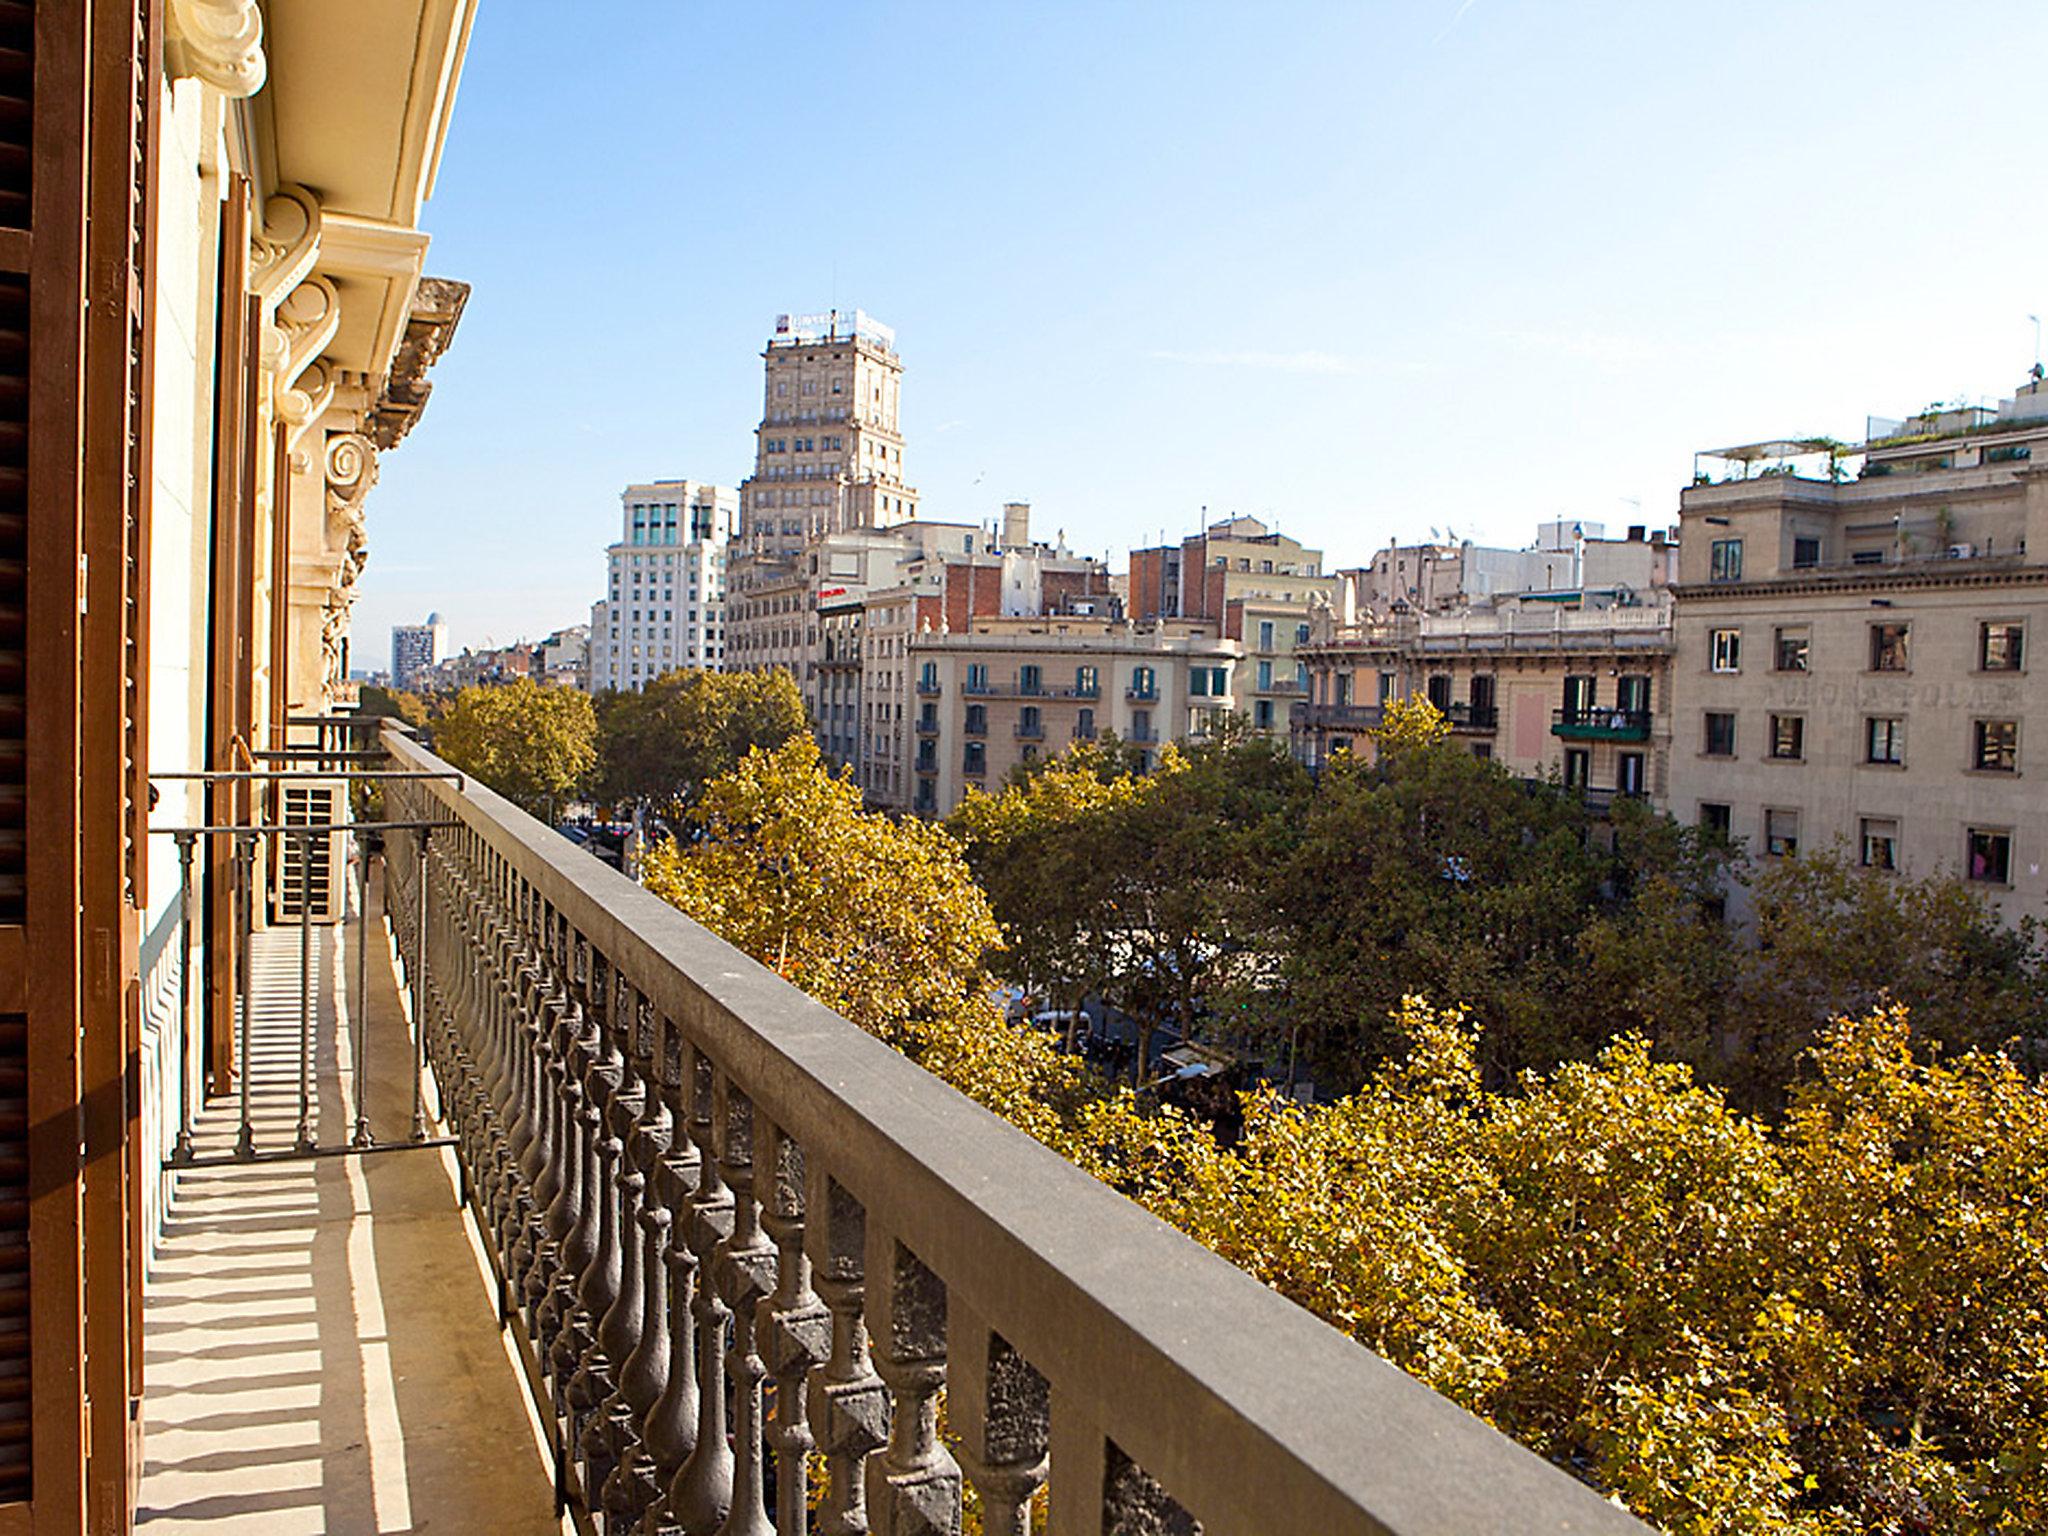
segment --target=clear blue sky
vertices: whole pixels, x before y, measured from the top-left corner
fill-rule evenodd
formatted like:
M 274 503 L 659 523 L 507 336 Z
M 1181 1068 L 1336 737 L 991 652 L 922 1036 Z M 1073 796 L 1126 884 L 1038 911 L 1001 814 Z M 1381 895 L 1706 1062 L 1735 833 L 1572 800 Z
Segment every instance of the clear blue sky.
M 1860 437 L 1866 413 L 1899 416 L 1937 399 L 2008 395 L 2035 359 L 2033 314 L 2048 313 L 2048 205 L 2041 168 L 2048 7 L 2034 0 L 1969 4 L 1418 0 L 1371 4 L 1031 3 L 819 4 L 484 0 L 433 201 L 429 270 L 475 284 L 420 428 L 383 462 L 357 629 L 358 665 L 385 666 L 389 624 L 441 610 L 458 645 L 508 641 L 588 618 L 624 482 L 675 474 L 736 485 L 750 467 L 762 344 L 777 311 L 861 306 L 896 327 L 905 367 L 906 468 L 930 516 L 985 519 L 1007 498 L 1033 501 L 1035 530 L 1114 557 L 1228 509 L 1258 513 L 1349 564 L 1388 539 L 1440 530 L 1519 545 L 1545 516 L 1669 523 L 1696 448 L 1796 432 Z

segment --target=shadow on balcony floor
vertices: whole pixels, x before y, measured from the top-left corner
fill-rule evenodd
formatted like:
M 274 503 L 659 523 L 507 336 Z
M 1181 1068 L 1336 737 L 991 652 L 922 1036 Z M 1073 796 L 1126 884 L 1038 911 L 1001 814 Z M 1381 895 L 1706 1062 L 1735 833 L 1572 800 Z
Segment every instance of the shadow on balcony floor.
M 146 1286 L 144 1456 L 138 1518 L 153 1532 L 260 1532 L 264 1536 L 430 1532 L 555 1536 L 551 1483 L 455 1194 L 452 1158 L 438 1150 L 408 1150 L 365 1156 L 189 1169 L 180 1175 L 160 1254 Z M 252 1117 L 259 1149 L 288 1148 L 298 1125 L 299 934 L 295 928 L 256 935 Z M 355 1111 L 342 1079 L 351 1069 L 346 1020 L 356 980 L 356 930 L 315 929 L 317 1135 L 322 1146 L 345 1143 Z M 411 1051 L 382 935 L 372 926 L 367 1099 L 378 1139 L 404 1138 L 412 1120 Z M 230 1154 L 239 1122 L 236 1103 L 213 1102 L 194 1124 L 199 1156 Z

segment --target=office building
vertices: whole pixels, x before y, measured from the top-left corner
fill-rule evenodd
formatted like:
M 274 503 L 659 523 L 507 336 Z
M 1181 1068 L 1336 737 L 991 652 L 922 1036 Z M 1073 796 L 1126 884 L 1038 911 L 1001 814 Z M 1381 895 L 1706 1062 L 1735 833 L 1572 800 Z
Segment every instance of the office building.
M 738 499 L 732 490 L 684 478 L 629 485 L 621 494 L 621 538 L 606 549 L 606 596 L 592 606 L 589 630 L 587 676 L 590 690 L 637 691 L 654 677 L 679 668 L 717 670 L 725 656 L 727 559 L 737 522 Z
M 393 687 L 400 690 L 413 689 L 421 685 L 422 675 L 437 667 L 447 656 L 448 650 L 446 626 L 438 613 L 430 613 L 423 624 L 393 626 L 391 641 L 391 674 Z

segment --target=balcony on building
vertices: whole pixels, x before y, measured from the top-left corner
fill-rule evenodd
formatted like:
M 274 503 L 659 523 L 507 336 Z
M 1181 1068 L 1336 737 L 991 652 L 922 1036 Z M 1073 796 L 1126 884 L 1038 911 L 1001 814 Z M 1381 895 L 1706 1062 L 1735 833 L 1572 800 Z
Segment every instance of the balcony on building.
M 1498 707 L 1492 704 L 1458 701 L 1442 707 L 1442 712 L 1451 730 L 1460 733 L 1488 734 L 1496 731 L 1498 726 Z
M 1631 742 L 1647 741 L 1651 733 L 1651 711 L 1607 706 L 1560 707 L 1553 711 L 1551 731 L 1554 736 L 1569 740 Z

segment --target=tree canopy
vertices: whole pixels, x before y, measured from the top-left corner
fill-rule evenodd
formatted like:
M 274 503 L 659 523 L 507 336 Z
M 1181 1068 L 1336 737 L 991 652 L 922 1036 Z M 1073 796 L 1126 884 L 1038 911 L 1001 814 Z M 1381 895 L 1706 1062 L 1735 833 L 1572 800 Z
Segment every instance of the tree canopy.
M 572 688 L 543 686 L 526 677 L 507 684 L 474 686 L 460 691 L 433 727 L 434 750 L 453 767 L 470 774 L 532 814 L 546 816 L 581 787 L 595 763 L 596 721 L 590 696 Z
M 733 768 L 755 747 L 775 747 L 806 730 L 803 700 L 791 676 L 779 669 L 724 674 L 691 668 L 665 672 L 638 691 L 606 693 L 598 702 L 598 792 L 606 801 L 638 801 L 661 813 L 670 813 L 691 804 L 711 780 Z

